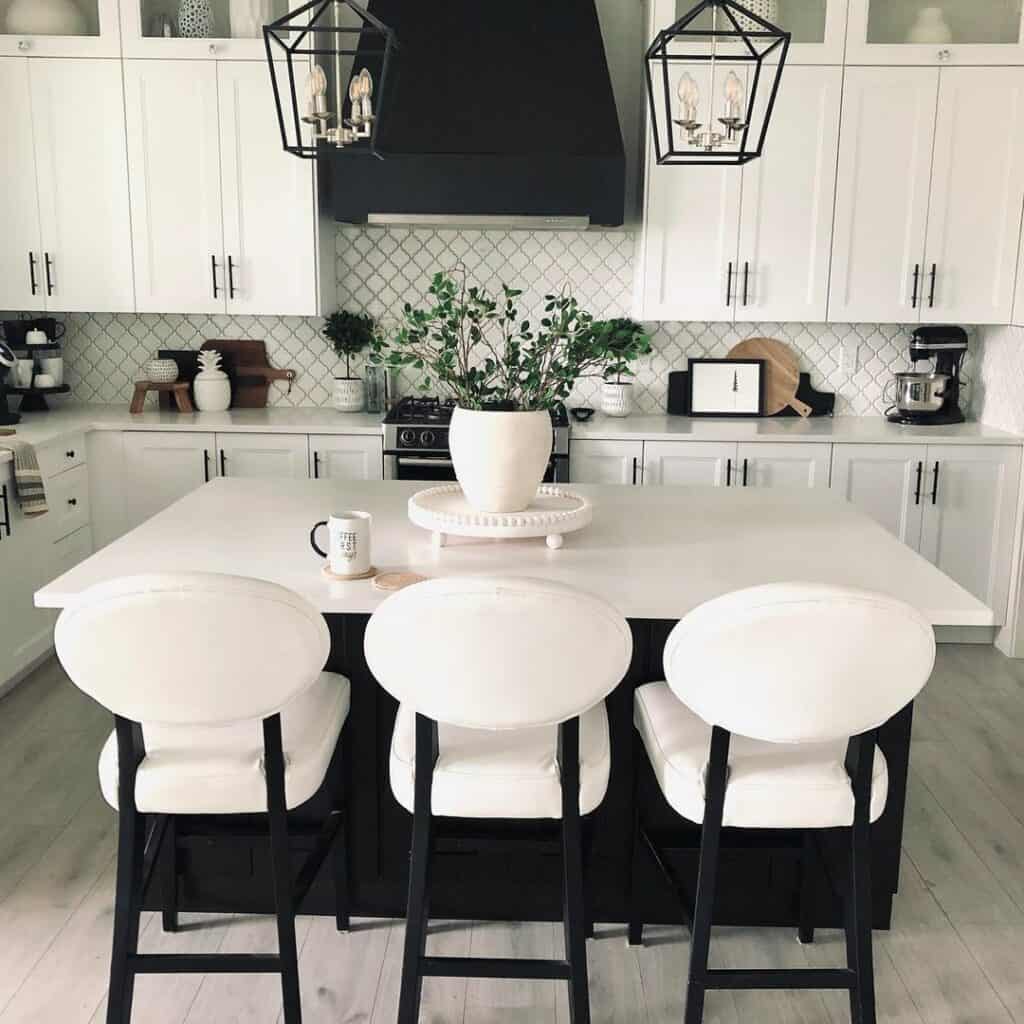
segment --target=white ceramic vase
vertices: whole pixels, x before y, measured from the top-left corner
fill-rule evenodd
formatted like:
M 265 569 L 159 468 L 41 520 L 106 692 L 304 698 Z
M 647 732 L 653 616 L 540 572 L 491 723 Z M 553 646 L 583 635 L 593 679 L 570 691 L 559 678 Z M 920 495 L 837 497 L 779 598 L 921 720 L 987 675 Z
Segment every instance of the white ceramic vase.
M 176 382 L 179 375 L 179 369 L 175 360 L 168 358 L 155 358 L 148 363 L 146 369 L 146 377 L 153 384 L 167 384 Z
M 86 34 L 87 28 L 83 12 L 73 0 L 11 0 L 6 16 L 5 29 L 7 33 L 18 35 L 57 35 L 78 36 Z
M 194 379 L 193 388 L 196 408 L 200 411 L 207 412 L 221 412 L 229 409 L 231 402 L 231 393 L 230 380 L 223 371 L 216 371 L 208 375 L 201 373 Z
M 952 32 L 945 18 L 943 8 L 936 6 L 920 9 L 916 20 L 908 32 L 907 42 L 913 44 L 947 44 L 952 42 Z
M 633 387 L 632 383 L 603 382 L 601 392 L 601 409 L 604 414 L 615 417 L 627 417 L 633 410 Z
M 759 17 L 773 24 L 778 24 L 779 16 L 779 5 L 778 0 L 741 0 L 742 5 Z M 738 20 L 741 27 L 747 31 L 762 31 L 762 26 L 746 17 L 739 15 Z
M 339 412 L 350 413 L 363 412 L 365 405 L 366 391 L 364 381 L 360 378 L 334 378 L 332 401 L 333 408 Z
M 231 38 L 261 38 L 263 26 L 272 20 L 270 0 L 230 0 L 229 11 Z
M 452 415 L 449 433 L 449 445 L 456 476 L 469 503 L 478 511 L 492 513 L 509 513 L 522 511 L 530 505 L 544 476 L 551 454 L 553 439 L 551 417 L 547 411 L 513 412 L 483 411 L 457 408 Z
M 179 36 L 186 38 L 208 38 L 212 36 L 214 31 L 214 20 L 211 0 L 180 0 L 177 19 Z

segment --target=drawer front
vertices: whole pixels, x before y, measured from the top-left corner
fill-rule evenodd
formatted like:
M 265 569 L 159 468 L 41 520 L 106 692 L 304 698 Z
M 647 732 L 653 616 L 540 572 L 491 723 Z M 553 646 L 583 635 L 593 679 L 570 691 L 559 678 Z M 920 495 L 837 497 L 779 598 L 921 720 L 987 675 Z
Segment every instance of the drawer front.
M 68 470 L 86 464 L 86 451 L 84 434 L 77 434 L 62 441 L 37 449 L 37 455 L 44 480 L 48 480 Z
M 92 536 L 89 527 L 85 526 L 55 542 L 53 546 L 53 562 L 55 575 L 61 575 L 78 565 L 92 554 Z
M 65 472 L 46 482 L 46 494 L 52 520 L 52 536 L 54 540 L 59 540 L 89 524 L 89 493 L 87 468 L 83 465 Z

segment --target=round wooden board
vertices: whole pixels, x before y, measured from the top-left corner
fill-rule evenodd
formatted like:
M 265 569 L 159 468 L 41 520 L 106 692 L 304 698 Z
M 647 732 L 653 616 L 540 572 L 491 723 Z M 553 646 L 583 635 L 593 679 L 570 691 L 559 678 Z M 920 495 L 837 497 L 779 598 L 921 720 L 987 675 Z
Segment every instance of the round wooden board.
M 409 586 L 425 581 L 428 577 L 412 572 L 391 572 L 379 574 L 372 583 L 375 589 L 386 592 L 395 592 Z
M 776 414 L 791 405 L 801 416 L 809 416 L 812 410 L 807 404 L 795 398 L 799 382 L 799 359 L 789 346 L 776 339 L 756 337 L 741 341 L 730 350 L 727 357 L 731 359 L 756 359 L 765 361 L 765 389 L 764 414 L 770 416 Z
M 355 575 L 343 575 L 335 574 L 330 568 L 329 563 L 324 563 L 322 570 L 323 575 L 329 580 L 339 582 L 349 582 L 372 579 L 378 575 L 379 571 L 374 567 L 372 567 L 364 573 Z

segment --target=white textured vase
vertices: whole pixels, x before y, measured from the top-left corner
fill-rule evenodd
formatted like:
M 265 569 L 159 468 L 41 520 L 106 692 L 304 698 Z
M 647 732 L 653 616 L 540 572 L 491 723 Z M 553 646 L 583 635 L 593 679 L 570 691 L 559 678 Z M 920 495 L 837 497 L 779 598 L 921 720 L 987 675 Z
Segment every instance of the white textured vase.
M 199 374 L 193 382 L 193 389 L 196 407 L 199 411 L 208 412 L 219 412 L 226 411 L 231 405 L 231 388 L 229 378 L 221 370 L 209 375 Z
M 604 414 L 615 417 L 627 417 L 633 410 L 633 384 L 627 383 L 604 382 L 602 386 L 601 395 L 601 409 Z
M 456 476 L 468 501 L 478 512 L 507 513 L 522 511 L 530 505 L 544 476 L 552 452 L 553 432 L 550 414 L 544 410 L 525 412 L 480 411 L 457 408 L 452 415 L 449 433 L 449 445 Z
M 952 31 L 945 19 L 943 8 L 936 6 L 922 8 L 908 33 L 907 42 L 913 44 L 947 44 L 953 41 Z
M 364 381 L 360 378 L 334 378 L 332 401 L 333 408 L 340 412 L 350 413 L 363 412 L 365 405 L 366 391 Z
M 779 7 L 778 0 L 740 0 L 741 4 L 757 16 L 773 24 L 778 24 L 779 14 Z M 736 15 L 741 28 L 747 31 L 761 31 L 763 26 L 742 15 Z
M 180 0 L 177 19 L 179 36 L 186 38 L 208 38 L 213 35 L 214 25 L 212 6 L 211 0 Z
M 153 384 L 167 384 L 177 382 L 179 374 L 179 369 L 175 360 L 168 358 L 155 358 L 148 363 L 146 369 L 146 378 Z
M 73 0 L 11 0 L 6 16 L 5 29 L 7 33 L 18 35 L 57 35 L 78 36 L 87 34 L 87 27 L 83 12 Z
M 229 10 L 230 26 L 230 33 L 232 38 L 262 38 L 262 32 L 263 26 L 272 20 L 270 0 L 230 0 Z

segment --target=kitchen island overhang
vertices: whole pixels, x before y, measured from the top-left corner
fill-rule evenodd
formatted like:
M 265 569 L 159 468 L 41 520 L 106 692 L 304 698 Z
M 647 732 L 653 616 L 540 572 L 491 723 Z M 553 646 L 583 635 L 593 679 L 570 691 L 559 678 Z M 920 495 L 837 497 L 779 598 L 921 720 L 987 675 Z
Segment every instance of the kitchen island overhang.
M 458 541 L 439 551 L 406 517 L 406 503 L 417 484 L 221 479 L 202 487 L 39 591 L 37 605 L 60 609 L 93 583 L 131 573 L 187 570 L 230 573 L 272 580 L 305 595 L 325 614 L 333 640 L 328 668 L 352 679 L 352 708 L 332 770 L 349 777 L 349 845 L 354 915 L 399 916 L 404 912 L 410 817 L 392 797 L 387 762 L 396 705 L 367 670 L 361 646 L 368 616 L 384 597 L 370 582 L 328 582 L 307 542 L 311 525 L 342 508 L 358 508 L 373 514 L 373 562 L 382 571 L 409 570 L 425 574 L 527 575 L 559 580 L 606 598 L 630 620 L 635 649 L 628 674 L 608 700 L 613 762 L 607 798 L 589 821 L 588 894 L 597 921 L 626 921 L 634 790 L 650 830 L 672 850 L 673 865 L 684 881 L 696 878 L 698 827 L 685 827 L 664 802 L 645 758 L 634 751 L 631 698 L 637 685 L 662 678 L 661 657 L 665 639 L 678 618 L 712 596 L 759 583 L 797 579 L 846 584 L 889 593 L 918 607 L 933 625 L 985 629 L 993 624 L 992 611 L 853 507 L 829 492 L 733 491 L 693 488 L 578 487 L 595 503 L 594 523 L 553 552 L 541 541 Z M 484 919 L 554 919 L 558 916 L 560 862 L 550 823 L 449 822 L 441 837 L 432 905 L 435 916 Z M 225 819 L 211 837 L 207 822 L 180 822 L 179 898 L 182 911 L 270 911 L 273 896 L 266 837 L 249 819 Z M 725 857 L 716 920 L 723 923 L 796 925 L 803 864 L 800 837 L 767 831 L 737 830 L 728 835 L 733 851 Z M 882 728 L 879 742 L 889 762 L 890 802 L 873 830 L 875 921 L 887 926 L 897 885 L 912 715 L 909 705 Z M 648 856 L 641 855 L 635 896 L 647 921 L 679 923 L 682 916 L 674 895 Z M 816 925 L 839 926 L 843 917 L 817 860 L 808 886 Z M 325 866 L 301 909 L 308 913 L 334 914 L 331 871 Z M 316 797 L 294 813 L 297 822 L 315 826 L 326 812 L 326 802 Z M 154 884 L 146 906 L 160 908 L 161 890 Z M 526 845 L 502 841 L 512 834 L 528 839 Z

